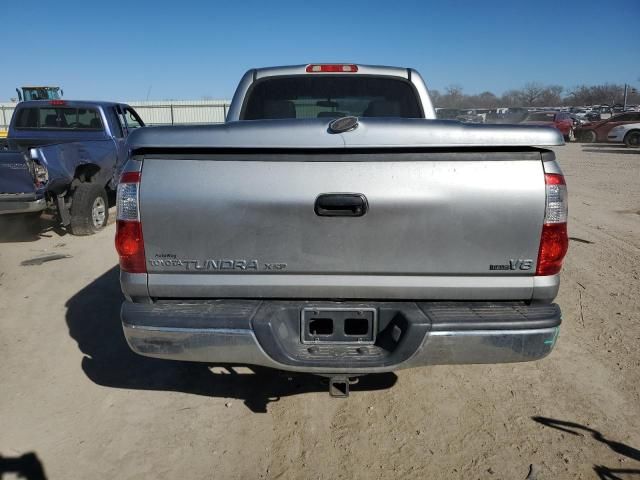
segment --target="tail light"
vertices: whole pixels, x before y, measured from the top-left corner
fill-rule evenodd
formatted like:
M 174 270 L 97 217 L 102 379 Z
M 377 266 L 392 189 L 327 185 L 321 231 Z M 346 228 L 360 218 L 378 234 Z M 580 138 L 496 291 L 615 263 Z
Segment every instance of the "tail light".
M 140 218 L 139 197 L 140 172 L 124 172 L 121 177 L 117 190 L 117 215 L 115 244 L 120 260 L 120 266 L 122 270 L 131 273 L 146 273 L 146 263 Z
M 39 188 L 48 182 L 48 172 L 47 168 L 39 163 L 40 161 L 38 151 L 36 148 L 29 148 L 29 156 L 32 161 L 32 174 L 34 178 L 34 184 Z
M 536 275 L 553 275 L 559 272 L 568 249 L 568 238 L 567 227 L 568 205 L 567 190 L 564 178 L 561 174 L 545 174 L 546 198 L 545 215 L 536 270 Z
M 46 168 L 38 163 L 34 162 L 34 177 L 35 183 L 38 188 L 42 186 L 48 182 L 48 172 Z
M 322 72 L 329 73 L 354 73 L 359 71 L 357 65 L 351 64 L 311 64 L 306 67 L 306 73 L 318 73 Z

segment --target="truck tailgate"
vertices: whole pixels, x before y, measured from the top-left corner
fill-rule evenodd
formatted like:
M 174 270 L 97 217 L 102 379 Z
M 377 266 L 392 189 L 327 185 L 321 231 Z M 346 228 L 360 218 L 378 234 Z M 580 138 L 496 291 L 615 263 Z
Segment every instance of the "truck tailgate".
M 502 298 L 525 299 L 531 297 L 545 206 L 545 185 L 540 152 L 532 149 L 492 151 L 468 149 L 454 152 L 433 150 L 408 152 L 394 151 L 289 153 L 211 153 L 196 155 L 147 155 L 143 161 L 140 207 L 148 275 L 149 294 L 156 297 L 240 297 L 481 299 Z M 363 216 L 319 216 L 316 201 L 322 194 L 357 194 L 366 199 L 367 209 Z
M 0 151 L 0 194 L 17 194 L 34 193 L 36 188 L 34 182 L 34 178 L 32 174 L 31 167 L 23 152 L 13 151 Z

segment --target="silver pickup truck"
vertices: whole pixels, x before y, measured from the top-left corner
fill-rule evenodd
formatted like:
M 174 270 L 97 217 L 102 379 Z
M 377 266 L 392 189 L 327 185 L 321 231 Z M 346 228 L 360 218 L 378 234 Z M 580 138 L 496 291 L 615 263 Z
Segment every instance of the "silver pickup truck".
M 147 128 L 133 132 L 128 141 L 130 156 L 118 188 L 116 245 L 120 258 L 122 289 L 126 298 L 120 314 L 126 338 L 133 351 L 151 357 L 199 362 L 255 365 L 327 375 L 334 394 L 347 394 L 350 376 L 425 365 L 532 361 L 546 356 L 555 345 L 561 320 L 560 308 L 552 302 L 558 291 L 561 265 L 567 250 L 567 196 L 564 178 L 549 146 L 563 145 L 562 135 L 553 128 L 503 125 L 471 125 L 436 119 L 425 84 L 415 69 L 323 64 L 249 70 L 241 80 L 224 125 Z

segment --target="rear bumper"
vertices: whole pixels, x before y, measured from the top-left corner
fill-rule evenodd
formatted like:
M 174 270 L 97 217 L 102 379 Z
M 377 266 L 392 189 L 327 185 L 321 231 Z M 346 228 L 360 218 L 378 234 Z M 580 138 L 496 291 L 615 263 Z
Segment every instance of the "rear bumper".
M 0 215 L 5 214 L 13 214 L 39 212 L 46 208 L 46 200 L 42 197 L 38 198 L 35 194 L 0 194 Z
M 376 373 L 424 365 L 520 362 L 540 359 L 549 354 L 554 347 L 561 320 L 559 307 L 553 304 L 527 306 L 521 303 L 455 302 L 416 303 L 408 302 L 307 302 L 219 300 L 194 302 L 166 302 L 150 304 L 123 303 L 121 314 L 124 333 L 131 350 L 142 355 L 166 359 L 215 363 L 257 365 L 292 371 L 318 373 Z M 345 344 L 319 345 L 303 344 L 300 338 L 300 311 L 305 308 L 337 308 L 374 308 L 378 311 L 377 337 L 374 345 Z

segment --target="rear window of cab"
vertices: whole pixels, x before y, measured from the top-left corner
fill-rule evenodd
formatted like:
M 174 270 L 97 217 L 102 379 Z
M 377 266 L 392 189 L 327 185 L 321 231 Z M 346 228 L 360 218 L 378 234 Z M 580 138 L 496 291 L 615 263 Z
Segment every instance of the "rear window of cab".
M 16 112 L 15 129 L 22 129 L 72 130 L 78 130 L 99 131 L 103 130 L 103 123 L 98 109 L 88 108 L 58 107 L 46 106 L 48 107 L 31 107 L 20 109 Z
M 365 75 L 349 76 L 339 76 L 326 75 L 317 76 L 303 75 L 284 77 L 272 77 L 258 80 L 247 95 L 241 118 L 246 120 L 297 118 L 336 118 L 346 116 L 424 118 L 418 96 L 408 80 L 391 77 L 370 77 Z

